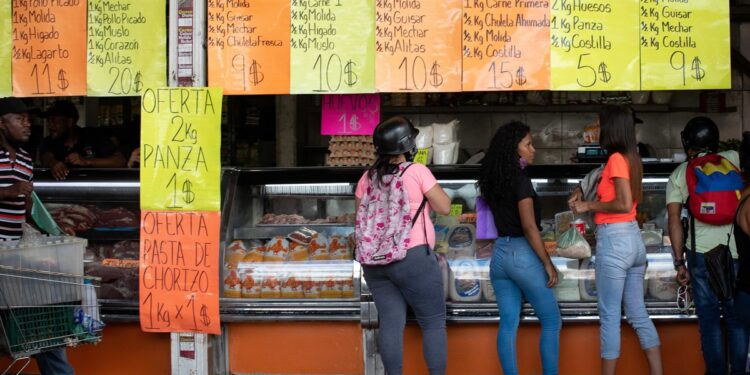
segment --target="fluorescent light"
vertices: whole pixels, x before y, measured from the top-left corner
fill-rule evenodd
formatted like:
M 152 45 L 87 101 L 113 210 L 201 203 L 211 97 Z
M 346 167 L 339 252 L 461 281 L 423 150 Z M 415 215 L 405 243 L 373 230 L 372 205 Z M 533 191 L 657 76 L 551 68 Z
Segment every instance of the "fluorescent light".
M 98 187 L 102 187 L 106 188 L 110 187 L 117 188 L 140 188 L 140 182 L 35 182 L 32 184 L 36 187 L 44 187 L 67 188 L 75 187 L 77 188 Z
M 668 178 L 643 178 L 642 181 L 644 183 L 664 183 L 668 182 Z
M 438 180 L 437 182 L 440 184 L 473 184 L 477 183 L 477 180 Z
M 310 183 L 308 184 L 269 184 L 263 185 L 267 188 L 280 188 L 301 187 L 347 187 L 352 186 L 348 183 Z
M 547 179 L 531 179 L 532 183 L 547 183 L 550 181 Z
M 567 179 L 567 183 L 570 184 L 576 184 L 580 183 L 581 180 L 579 179 Z

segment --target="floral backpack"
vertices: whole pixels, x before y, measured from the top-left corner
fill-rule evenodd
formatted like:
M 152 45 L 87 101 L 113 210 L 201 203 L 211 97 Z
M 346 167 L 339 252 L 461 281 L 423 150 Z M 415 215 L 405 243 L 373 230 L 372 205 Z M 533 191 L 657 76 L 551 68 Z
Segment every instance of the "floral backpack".
M 357 209 L 355 223 L 356 245 L 356 260 L 364 265 L 384 265 L 404 258 L 410 246 L 410 231 L 426 204 L 426 197 L 422 202 L 415 216 L 411 218 L 409 199 L 403 179 L 403 175 L 413 163 L 401 163 L 398 172 L 384 176 L 381 183 L 379 175 L 373 176 L 371 183 L 363 196 Z

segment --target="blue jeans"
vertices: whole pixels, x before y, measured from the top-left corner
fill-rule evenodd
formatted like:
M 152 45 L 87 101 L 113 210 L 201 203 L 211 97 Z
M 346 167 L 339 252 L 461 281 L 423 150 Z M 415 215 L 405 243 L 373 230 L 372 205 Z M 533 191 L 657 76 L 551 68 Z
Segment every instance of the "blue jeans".
M 37 354 L 33 356 L 36 359 L 41 375 L 73 375 L 74 371 L 68 362 L 65 348 L 57 348 Z
M 620 353 L 621 316 L 623 307 L 628 321 L 635 330 L 643 350 L 660 346 L 658 334 L 645 307 L 643 288 L 644 275 L 647 264 L 646 251 L 636 221 L 597 225 L 596 233 L 597 243 L 596 249 L 595 272 L 600 320 L 600 350 L 601 358 L 610 360 L 618 358 Z
M 422 332 L 423 353 L 430 375 L 443 375 L 446 369 L 447 354 L 446 308 L 442 276 L 436 255 L 425 244 L 408 250 L 406 256 L 403 260 L 382 266 L 363 266 L 364 277 L 373 296 L 379 319 L 379 329 L 377 339 L 378 347 L 387 375 L 402 375 L 403 359 L 403 335 L 407 314 L 407 305 L 413 310 Z
M 529 244 L 525 237 L 499 237 L 495 242 L 490 267 L 490 277 L 495 293 L 500 318 L 497 345 L 498 356 L 505 375 L 517 375 L 516 346 L 517 331 L 520 319 L 523 296 L 531 303 L 541 324 L 541 334 L 539 347 L 544 375 L 558 374 L 559 338 L 562 323 L 559 308 L 553 290 L 546 286 L 548 279 L 543 264 Z
M 725 321 L 729 351 L 729 357 L 732 375 L 745 374 L 745 364 L 747 356 L 748 337 L 735 311 L 734 299 L 720 302 L 710 287 L 708 280 L 708 274 L 703 253 L 698 253 L 695 260 L 695 264 L 689 264 L 693 296 L 699 323 L 699 327 L 701 335 L 701 344 L 707 375 L 723 375 L 727 373 L 727 366 L 721 322 L 722 314 Z M 687 253 L 688 262 L 692 262 L 692 254 Z M 736 270 L 739 265 L 735 259 L 734 264 Z
M 750 336 L 750 294 L 743 291 L 738 291 L 734 301 L 736 314 L 737 314 L 745 329 L 745 334 Z M 748 372 L 750 372 L 750 350 L 747 355 L 746 370 Z

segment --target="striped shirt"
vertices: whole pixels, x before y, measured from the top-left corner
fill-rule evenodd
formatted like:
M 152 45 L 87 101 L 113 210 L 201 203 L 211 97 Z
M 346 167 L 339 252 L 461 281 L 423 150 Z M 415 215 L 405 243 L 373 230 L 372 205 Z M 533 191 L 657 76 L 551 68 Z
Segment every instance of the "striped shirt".
M 26 196 L 21 195 L 9 198 L 0 201 L 0 240 L 10 240 L 19 239 L 22 234 L 22 224 L 25 223 L 26 211 Z M 8 187 L 19 181 L 33 181 L 33 166 L 31 156 L 24 150 L 20 148 L 16 151 L 15 161 L 11 161 L 7 150 L 0 148 L 0 187 Z

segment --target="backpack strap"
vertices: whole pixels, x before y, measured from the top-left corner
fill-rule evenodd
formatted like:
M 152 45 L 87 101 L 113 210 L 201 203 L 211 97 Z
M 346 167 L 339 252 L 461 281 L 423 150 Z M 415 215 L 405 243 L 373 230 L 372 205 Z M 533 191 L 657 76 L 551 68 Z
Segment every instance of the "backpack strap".
M 404 168 L 400 175 L 402 178 L 403 176 L 409 167 L 410 167 L 415 163 L 408 163 Z
M 424 209 L 425 206 L 427 202 L 427 198 L 425 197 L 423 197 L 423 199 L 415 215 L 412 220 L 411 226 L 413 227 Z

